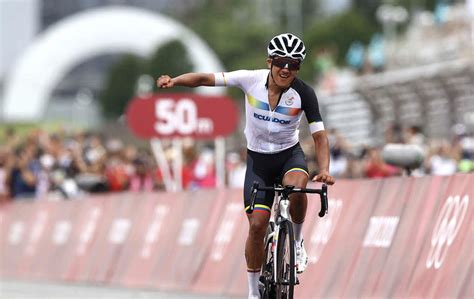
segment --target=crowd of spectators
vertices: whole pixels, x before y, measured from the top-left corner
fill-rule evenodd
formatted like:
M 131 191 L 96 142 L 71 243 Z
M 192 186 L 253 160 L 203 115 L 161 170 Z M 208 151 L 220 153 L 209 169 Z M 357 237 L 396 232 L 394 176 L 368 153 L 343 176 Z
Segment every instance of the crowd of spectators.
M 153 160 L 148 150 L 140 150 L 132 145 L 124 145 L 119 139 L 109 139 L 105 141 L 98 135 L 80 132 L 69 136 L 62 133 L 49 134 L 41 130 L 33 130 L 25 136 L 16 134 L 14 130 L 9 129 L 5 135 L 4 145 L 0 146 L 0 198 L 43 198 L 47 196 L 56 195 L 62 198 L 78 197 L 85 192 L 97 192 L 129 190 L 133 191 L 144 190 L 152 190 L 155 184 L 153 177 Z
M 379 178 L 403 175 L 407 175 L 406 170 L 393 165 L 389 165 L 383 160 L 382 155 L 383 146 L 390 143 L 403 144 L 410 144 L 419 146 L 422 150 L 424 155 L 424 160 L 421 166 L 410 174 L 415 176 L 432 175 L 450 175 L 460 172 L 474 172 L 474 136 L 461 132 L 454 134 L 451 140 L 443 139 L 426 138 L 419 127 L 415 126 L 411 126 L 403 129 L 397 126 L 392 126 L 386 129 L 385 141 L 383 145 L 377 146 L 355 146 L 346 141 L 340 133 L 335 130 L 330 130 L 329 138 L 331 153 L 330 173 L 338 178 Z M 312 138 L 309 138 L 303 142 L 306 153 L 311 153 L 312 149 Z M 310 169 L 318 169 L 314 156 L 309 156 Z
M 104 138 L 97 134 L 80 132 L 75 134 L 55 133 L 48 133 L 41 130 L 35 130 L 21 136 L 9 129 L 4 138 L 4 145 L 0 145 L 0 201 L 25 198 L 48 199 L 76 198 L 94 192 L 115 192 L 128 191 L 132 192 L 165 190 L 163 177 L 148 146 L 139 149 L 136 145 L 125 144 L 118 138 Z M 397 127 L 390 127 L 386 133 L 386 143 L 398 143 L 415 144 L 421 146 L 426 154 L 423 165 L 414 171 L 412 175 L 449 175 L 459 172 L 474 172 L 474 137 L 464 133 L 458 134 L 451 140 L 427 139 L 418 127 L 410 127 L 403 130 Z M 403 169 L 385 163 L 381 156 L 382 147 L 355 146 L 346 141 L 336 130 L 329 130 L 329 137 L 331 152 L 330 173 L 338 178 L 375 178 L 406 175 Z M 194 141 L 183 143 L 182 188 L 186 190 L 193 190 L 203 188 L 214 188 L 216 184 L 215 156 L 212 147 L 197 147 Z M 225 163 L 226 173 L 225 184 L 231 188 L 243 188 L 246 166 L 244 149 L 227 153 Z M 308 165 L 313 176 L 317 171 L 312 138 L 310 137 L 301 142 L 307 157 Z M 176 150 L 169 146 L 164 152 L 167 160 L 172 161 Z
M 128 191 L 132 192 L 165 190 L 163 176 L 148 145 L 139 148 L 135 145 L 126 144 L 117 138 L 105 138 L 99 134 L 83 132 L 68 134 L 62 132 L 50 133 L 37 129 L 25 134 L 18 134 L 12 129 L 6 129 L 0 148 L 0 201 L 12 199 L 47 199 L 80 198 L 89 193 Z M 183 143 L 182 189 L 212 188 L 216 186 L 215 156 L 212 148 L 198 148 L 194 142 Z M 242 187 L 245 173 L 245 151 L 228 153 L 226 160 L 227 187 Z M 168 146 L 163 153 L 170 164 L 176 153 L 173 147 Z

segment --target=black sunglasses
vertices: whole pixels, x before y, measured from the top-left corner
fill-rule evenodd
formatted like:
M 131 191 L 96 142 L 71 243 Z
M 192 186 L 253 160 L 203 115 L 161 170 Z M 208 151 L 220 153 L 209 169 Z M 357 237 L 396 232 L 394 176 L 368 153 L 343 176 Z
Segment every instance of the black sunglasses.
M 288 68 L 288 70 L 292 71 L 299 70 L 300 68 L 300 62 L 297 60 L 295 60 L 287 58 L 277 57 L 273 57 L 272 61 L 272 65 L 281 68 Z

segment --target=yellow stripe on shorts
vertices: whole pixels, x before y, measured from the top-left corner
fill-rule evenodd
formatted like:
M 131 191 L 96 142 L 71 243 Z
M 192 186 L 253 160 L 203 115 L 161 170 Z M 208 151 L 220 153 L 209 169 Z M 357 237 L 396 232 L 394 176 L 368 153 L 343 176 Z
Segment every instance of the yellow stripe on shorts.
M 257 209 L 262 210 L 266 210 L 270 212 L 271 212 L 271 208 L 265 205 L 261 204 L 255 204 L 255 205 L 254 209 L 257 210 Z M 250 207 L 251 206 L 247 206 L 245 209 L 246 212 Z
M 309 175 L 307 171 L 301 168 L 293 168 L 289 170 L 285 173 L 285 175 L 290 172 L 295 171 L 299 171 L 304 172 L 309 178 Z

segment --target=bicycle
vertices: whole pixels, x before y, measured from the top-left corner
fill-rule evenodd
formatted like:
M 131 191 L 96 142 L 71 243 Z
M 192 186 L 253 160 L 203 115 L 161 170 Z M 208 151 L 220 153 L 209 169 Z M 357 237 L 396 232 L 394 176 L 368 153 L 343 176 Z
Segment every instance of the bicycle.
M 315 189 L 297 188 L 291 185 L 283 187 L 279 185 L 272 187 L 259 187 L 258 183 L 254 182 L 251 191 L 251 201 L 249 209 L 249 213 L 253 212 L 255 203 L 255 199 L 258 191 L 272 191 L 277 192 L 278 198 L 274 205 L 275 211 L 273 219 L 270 221 L 264 241 L 265 247 L 265 259 L 261 270 L 260 283 L 260 292 L 263 299 L 276 298 L 281 299 L 286 298 L 290 299 L 293 298 L 294 286 L 299 284 L 296 274 L 295 255 L 295 243 L 292 225 L 289 213 L 289 195 L 293 193 L 316 193 L 320 194 L 321 204 L 321 209 L 318 215 L 322 217 L 328 213 L 327 185 L 323 184 L 321 189 Z

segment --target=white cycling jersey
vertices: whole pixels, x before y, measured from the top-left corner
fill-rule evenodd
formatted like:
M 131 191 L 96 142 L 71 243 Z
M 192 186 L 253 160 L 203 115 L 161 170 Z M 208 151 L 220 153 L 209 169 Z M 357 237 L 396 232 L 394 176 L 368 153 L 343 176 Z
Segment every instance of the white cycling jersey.
M 319 110 L 317 98 L 313 89 L 301 80 L 297 78 L 293 81 L 290 87 L 281 94 L 278 104 L 273 111 L 270 109 L 267 85 L 268 87 L 269 70 L 237 70 L 239 71 L 214 73 L 216 86 L 234 86 L 238 87 L 245 93 L 246 105 L 246 122 L 245 133 L 248 149 L 260 153 L 275 153 L 280 152 L 293 146 L 298 143 L 298 139 L 299 127 L 303 110 L 309 122 L 311 133 L 324 130 L 323 122 Z

